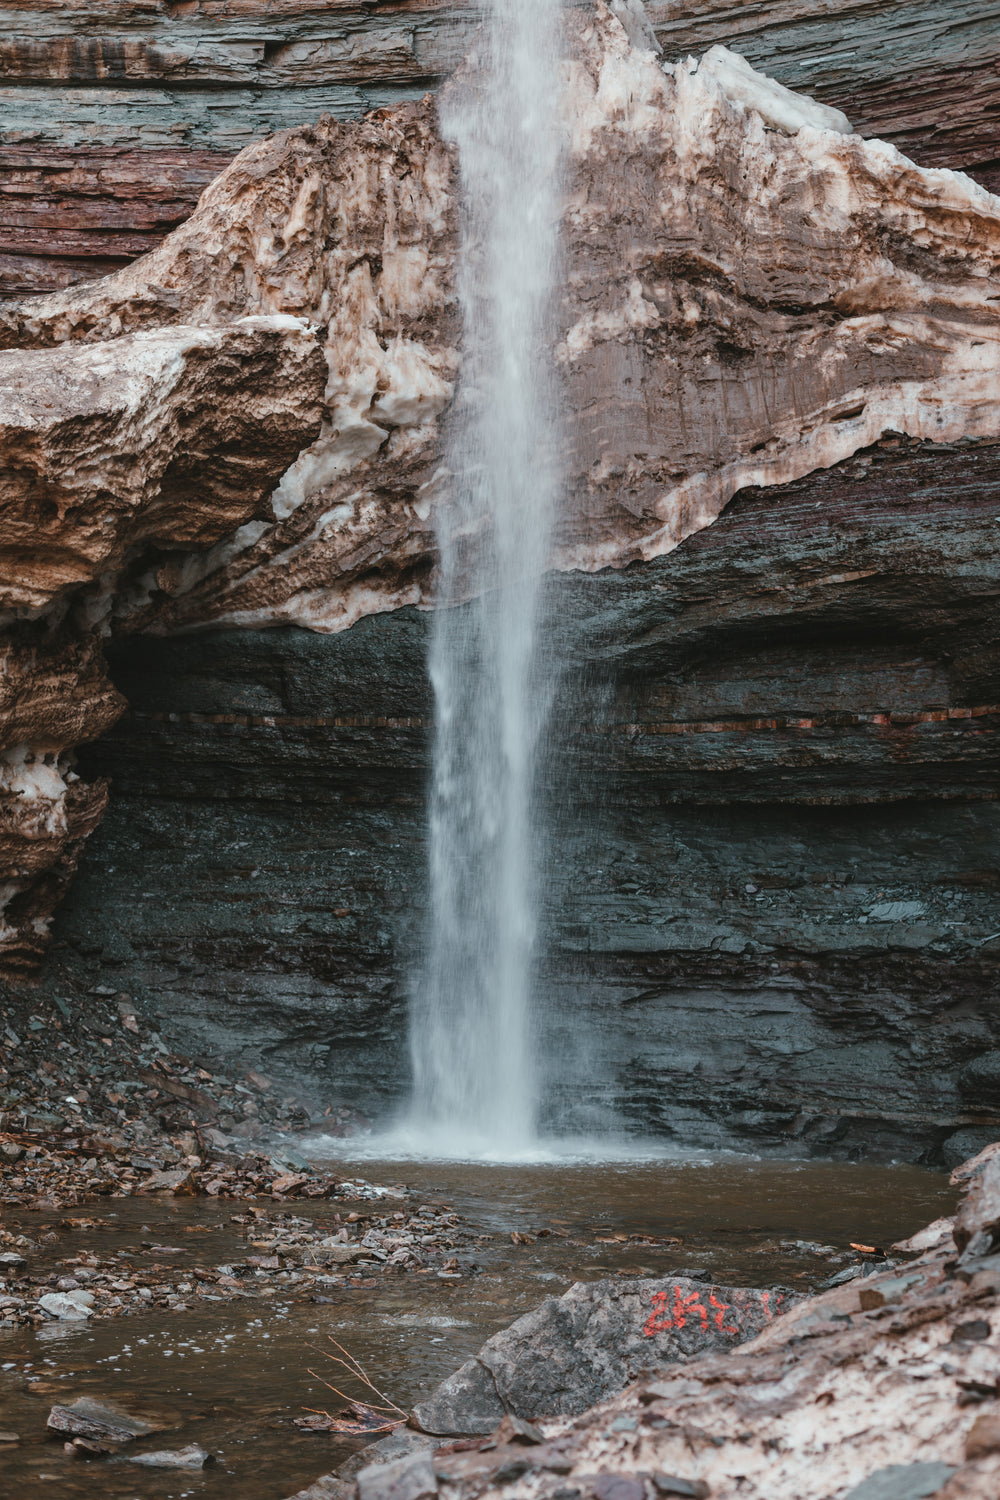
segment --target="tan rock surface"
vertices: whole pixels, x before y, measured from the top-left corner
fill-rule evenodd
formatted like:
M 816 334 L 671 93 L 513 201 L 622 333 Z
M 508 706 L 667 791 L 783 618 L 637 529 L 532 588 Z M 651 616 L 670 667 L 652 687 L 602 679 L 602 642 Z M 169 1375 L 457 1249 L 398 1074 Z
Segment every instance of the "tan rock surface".
M 634 45 L 619 18 L 599 3 L 593 22 L 574 38 L 564 106 L 573 134 L 566 167 L 565 286 L 558 351 L 567 412 L 565 442 L 569 495 L 555 565 L 591 569 L 658 556 L 710 521 L 739 487 L 782 483 L 838 461 L 890 430 L 947 442 L 996 435 L 1000 364 L 1000 202 L 960 174 L 917 169 L 890 147 L 846 134 L 843 116 L 791 94 L 716 47 L 699 63 L 662 66 L 653 51 Z M 273 138 L 245 152 L 208 190 L 196 215 L 152 255 L 97 285 L 40 299 L 4 314 L 11 342 L 40 344 L 174 322 L 216 326 L 238 316 L 284 312 L 323 327 L 330 374 L 324 434 L 277 490 L 274 524 L 260 523 L 212 556 L 171 563 L 157 578 L 161 590 L 129 626 L 163 631 L 203 622 L 254 625 L 285 621 L 338 630 L 370 610 L 428 601 L 432 545 L 427 525 L 435 504 L 447 503 L 446 475 L 439 473 L 441 416 L 453 394 L 458 338 L 451 286 L 455 245 L 453 169 L 429 102 L 343 125 L 328 122 Z

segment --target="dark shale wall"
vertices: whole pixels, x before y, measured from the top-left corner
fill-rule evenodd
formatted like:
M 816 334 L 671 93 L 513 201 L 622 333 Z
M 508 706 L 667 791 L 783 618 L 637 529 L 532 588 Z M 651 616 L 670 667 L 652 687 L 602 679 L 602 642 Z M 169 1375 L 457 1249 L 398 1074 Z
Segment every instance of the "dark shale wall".
M 562 1070 L 546 1089 L 552 1119 L 582 1127 L 612 1117 L 686 1141 L 812 1154 L 877 1155 L 939 1161 L 948 1136 L 1000 1122 L 1000 806 L 997 801 L 997 729 L 1000 722 L 1000 446 L 943 449 L 891 439 L 841 465 L 784 488 L 740 494 L 715 524 L 654 564 L 552 579 L 553 650 L 566 665 L 544 788 L 557 833 L 544 885 L 550 1029 Z M 288 629 L 121 641 L 110 649 L 114 675 L 133 709 L 109 738 L 86 753 L 85 774 L 111 774 L 113 799 L 60 916 L 46 984 L 115 984 L 207 1043 L 285 1074 L 332 1073 L 348 1100 L 377 1115 L 406 1087 L 406 993 L 422 937 L 425 796 L 432 708 L 423 666 L 428 616 L 409 610 L 365 620 L 338 637 Z

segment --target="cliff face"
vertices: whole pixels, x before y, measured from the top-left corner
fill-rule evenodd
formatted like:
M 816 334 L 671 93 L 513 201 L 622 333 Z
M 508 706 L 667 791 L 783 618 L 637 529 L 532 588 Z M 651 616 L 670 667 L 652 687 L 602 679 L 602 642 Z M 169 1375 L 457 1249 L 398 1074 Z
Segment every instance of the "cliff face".
M 10 293 L 49 290 L 110 271 L 152 247 L 193 210 L 199 194 L 237 152 L 264 135 L 329 113 L 342 120 L 419 97 L 450 74 L 471 46 L 481 11 L 477 5 L 434 0 L 399 0 L 373 6 L 368 0 L 187 0 L 109 0 L 73 7 L 54 0 L 25 0 L 4 10 L 0 56 L 0 285 Z M 1000 32 L 994 0 L 971 9 L 957 0 L 913 0 L 905 5 L 872 4 L 865 0 L 770 0 L 753 6 L 697 0 L 650 0 L 647 10 L 668 59 L 679 59 L 721 42 L 779 81 L 843 110 L 862 133 L 890 140 L 921 164 L 995 173 L 1000 159 Z
M 999 918 L 996 765 L 997 447 L 946 450 L 891 439 L 836 467 L 782 488 L 745 492 L 668 557 L 620 570 L 555 577 L 551 603 L 567 665 L 546 769 L 556 834 L 546 891 L 548 1025 L 565 1070 L 547 1086 L 548 1109 L 585 1126 L 612 1110 L 684 1140 L 828 1154 L 868 1153 L 933 1159 L 957 1131 L 994 1129 L 1000 1109 L 988 1059 L 1000 1043 L 995 1005 Z M 328 636 L 288 628 L 121 640 L 111 648 L 112 672 L 133 709 L 85 761 L 86 774 L 111 774 L 115 797 L 59 917 L 47 984 L 120 984 L 208 1041 L 290 1077 L 323 1074 L 371 1113 L 386 1109 L 406 1074 L 404 1012 L 412 959 L 422 938 L 425 793 L 432 706 L 423 667 L 428 615 L 406 608 Z
M 849 13 L 856 59 L 813 52 L 828 18 L 774 7 L 739 39 L 743 51 L 809 62 L 819 105 L 774 84 L 719 47 L 692 61 L 733 17 L 649 13 L 670 53 L 658 59 L 636 7 L 599 5 L 570 26 L 565 284 L 557 352 L 565 402 L 568 499 L 556 549 L 550 617 L 564 677 L 548 781 L 558 835 L 548 884 L 553 1028 L 563 1055 L 586 1033 L 566 1094 L 691 1138 L 807 1149 L 935 1152 L 946 1135 L 991 1120 L 990 1054 L 996 937 L 996 513 L 1000 203 L 966 177 L 918 166 L 854 133 L 834 105 L 884 111 L 929 157 L 990 151 L 988 78 L 968 93 L 983 118 L 919 125 L 903 108 L 921 68 L 897 66 L 893 91 L 877 88 L 889 53 L 857 44 L 884 17 Z M 6 740 L 3 952 L 9 972 L 35 957 L 113 775 L 112 807 L 62 913 L 46 985 L 114 981 L 277 1068 L 337 1067 L 369 1108 L 386 1102 L 419 923 L 430 707 L 423 663 L 435 507 L 448 501 L 440 438 L 461 365 L 453 291 L 456 221 L 452 161 L 429 99 L 294 129 L 249 148 L 211 185 L 193 216 L 149 255 L 104 280 L 0 307 L 5 505 L 0 560 L 12 669 L 23 678 Z M 218 39 L 265 23 L 257 7 L 205 7 L 170 21 L 263 71 L 325 56 L 313 32 L 299 52 Z M 911 18 L 911 59 L 979 46 L 979 31 L 938 4 Z M 402 4 L 417 37 L 463 37 L 473 13 Z M 132 712 L 73 775 L 68 751 L 104 732 L 121 708 L 100 667 L 95 628 Z M 168 65 L 137 43 L 87 52 L 105 89 L 118 68 Z M 13 49 L 10 67 L 80 67 L 85 47 Z M 345 7 L 344 33 L 383 45 L 389 20 Z M 204 67 L 212 49 L 178 45 L 171 68 Z M 245 106 L 234 82 L 214 122 Z M 287 24 L 330 25 L 302 6 Z M 600 785 L 600 816 L 582 817 Z

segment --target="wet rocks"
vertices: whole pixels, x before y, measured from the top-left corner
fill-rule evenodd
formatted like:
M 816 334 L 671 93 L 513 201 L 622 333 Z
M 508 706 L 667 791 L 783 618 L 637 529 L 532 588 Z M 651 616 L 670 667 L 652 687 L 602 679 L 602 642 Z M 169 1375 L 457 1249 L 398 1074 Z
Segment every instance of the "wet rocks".
M 414 1419 L 423 1431 L 440 1434 L 490 1433 L 507 1412 L 522 1420 L 574 1414 L 624 1388 L 640 1370 L 667 1366 L 711 1349 L 729 1349 L 754 1337 L 780 1313 L 800 1300 L 785 1292 L 721 1287 L 679 1276 L 665 1280 L 638 1279 L 627 1282 L 578 1283 L 560 1298 L 551 1298 L 488 1341 L 479 1353 L 415 1408 Z
M 168 1047 L 161 1032 L 150 1027 L 128 997 L 101 986 L 91 995 L 12 1001 L 0 1014 L 0 1098 L 0 1153 L 11 1168 L 0 1178 L 0 1202 L 54 1207 L 75 1205 L 94 1197 L 164 1193 L 238 1199 L 264 1192 L 273 1198 L 322 1198 L 341 1195 L 340 1179 L 316 1171 L 282 1140 L 286 1131 L 332 1122 L 344 1133 L 360 1122 L 355 1110 L 277 1091 L 273 1081 L 255 1069 L 236 1079 L 214 1066 L 210 1069 Z
M 707 1351 L 662 1374 L 642 1373 L 626 1391 L 576 1417 L 539 1422 L 546 1443 L 532 1448 L 510 1442 L 457 1443 L 438 1448 L 432 1457 L 438 1493 L 449 1500 L 496 1500 L 512 1493 L 538 1500 L 650 1500 L 670 1495 L 728 1500 L 802 1500 L 803 1495 L 855 1500 L 994 1500 L 1000 1484 L 1000 1428 L 993 1410 L 1000 1395 L 996 1372 L 1000 1358 L 1000 1269 L 991 1255 L 962 1263 L 953 1244 L 933 1226 L 932 1247 L 909 1263 L 903 1276 L 892 1269 L 800 1301 L 750 1341 L 728 1354 Z M 969 1248 L 979 1236 L 992 1236 L 996 1222 L 991 1164 L 1000 1159 L 995 1149 L 963 1174 L 971 1186 L 956 1223 Z
M 152 1468 L 180 1469 L 185 1470 L 200 1470 L 212 1461 L 213 1455 L 197 1445 L 192 1444 L 178 1450 L 158 1450 L 140 1454 L 130 1455 L 130 1461 L 135 1464 Z
M 98 1401 L 88 1397 L 81 1397 L 71 1403 L 52 1406 L 47 1424 L 51 1431 L 103 1443 L 126 1444 L 163 1429 L 164 1423 L 136 1416 L 114 1402 Z
M 45 1294 L 38 1299 L 38 1305 L 46 1313 L 59 1321 L 84 1321 L 90 1317 L 95 1303 L 94 1294 L 86 1291 L 71 1291 Z

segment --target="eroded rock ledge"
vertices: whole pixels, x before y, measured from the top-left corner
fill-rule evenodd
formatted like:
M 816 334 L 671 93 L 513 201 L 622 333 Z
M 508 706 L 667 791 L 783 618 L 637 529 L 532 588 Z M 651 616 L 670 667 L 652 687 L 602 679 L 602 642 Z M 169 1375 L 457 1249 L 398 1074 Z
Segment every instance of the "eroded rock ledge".
M 127 633 L 292 623 L 337 632 L 367 614 L 432 600 L 434 509 L 449 500 L 440 439 L 460 368 L 459 331 L 453 288 L 456 229 L 454 166 L 430 99 L 340 125 L 328 118 L 249 147 L 206 192 L 195 215 L 146 258 L 99 283 L 2 309 L 2 430 L 7 516 L 0 531 L 0 608 L 42 642 L 55 626 L 77 643 L 95 628 Z M 844 117 L 773 84 L 718 47 L 698 62 L 663 66 L 634 7 L 598 4 L 570 36 L 564 107 L 573 132 L 566 165 L 565 276 L 557 357 L 565 395 L 568 497 L 553 566 L 590 571 L 660 557 L 712 521 L 739 487 L 780 485 L 845 458 L 889 430 L 946 443 L 997 437 L 1000 203 L 961 174 L 916 168 L 888 146 L 852 135 Z M 24 785 L 8 798 L 10 822 L 41 857 L 35 790 Z M 51 900 L 8 929 L 9 952 L 38 951 Z M 12 900 L 38 885 L 23 863 L 8 870 Z M 73 741 L 51 745 L 27 734 L 25 754 L 65 756 Z M 68 824 L 49 852 L 61 858 L 72 842 Z M 65 693 L 82 691 L 67 657 Z

